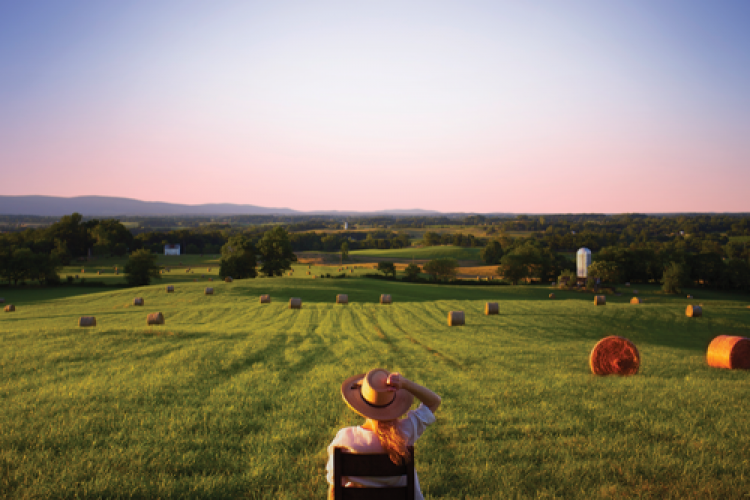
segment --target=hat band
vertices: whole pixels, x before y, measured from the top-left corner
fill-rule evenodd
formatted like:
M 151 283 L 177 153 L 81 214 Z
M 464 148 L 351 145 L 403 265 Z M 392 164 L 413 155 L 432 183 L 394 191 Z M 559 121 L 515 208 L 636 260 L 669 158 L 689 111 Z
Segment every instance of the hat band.
M 378 405 L 370 402 L 363 396 L 361 391 L 361 387 L 360 386 L 360 391 L 359 393 L 362 400 L 364 402 L 368 405 L 375 408 L 385 408 L 389 406 L 396 400 L 395 395 L 394 396 L 388 403 L 382 405 Z

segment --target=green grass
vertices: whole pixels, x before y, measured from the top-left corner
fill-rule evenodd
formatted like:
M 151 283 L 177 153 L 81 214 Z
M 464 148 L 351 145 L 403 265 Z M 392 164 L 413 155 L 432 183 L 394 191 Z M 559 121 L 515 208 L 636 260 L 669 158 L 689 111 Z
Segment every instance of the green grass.
M 712 369 L 705 364 L 706 345 L 717 334 L 749 334 L 748 297 L 690 290 L 704 308 L 704 318 L 685 318 L 686 298 L 662 296 L 655 287 L 638 285 L 644 305 L 628 305 L 629 296 L 609 296 L 606 307 L 593 307 L 591 294 L 556 290 L 558 300 L 549 300 L 546 286 L 460 287 L 400 283 L 361 279 L 309 279 L 305 276 L 215 283 L 215 296 L 203 296 L 204 283 L 177 282 L 174 294 L 165 294 L 162 285 L 71 296 L 90 289 L 0 288 L 0 295 L 18 306 L 17 312 L 0 315 L 0 496 L 11 498 L 213 498 L 324 499 L 326 447 L 340 427 L 362 423 L 342 402 L 338 386 L 347 376 L 380 366 L 399 371 L 438 392 L 443 398 L 437 421 L 417 444 L 417 469 L 427 499 L 565 498 L 742 498 L 749 490 L 750 423 L 746 417 L 749 373 Z M 632 378 L 591 376 L 587 357 L 596 341 L 609 334 L 625 335 L 636 343 L 642 356 L 641 372 Z M 466 327 L 448 328 L 447 312 L 458 309 L 467 312 Z M 145 314 L 158 310 L 166 315 L 165 327 L 146 327 Z M 99 326 L 85 329 L 75 326 L 80 315 L 95 315 Z M 487 300 L 500 301 L 500 315 L 483 316 L 483 305 Z M 303 298 L 303 310 L 289 311 L 286 303 L 291 296 Z M 349 306 L 334 305 L 336 293 L 349 293 Z M 393 294 L 393 306 L 377 305 L 380 293 Z M 260 293 L 271 293 L 271 305 L 258 304 Z M 131 306 L 134 296 L 144 297 L 145 307 Z
M 369 250 L 358 250 L 350 252 L 350 256 L 359 258 L 372 259 L 376 260 L 381 257 L 408 260 L 413 258 L 419 260 L 424 260 L 448 257 L 463 261 L 480 261 L 480 254 L 483 248 L 469 248 L 449 246 L 432 246 L 428 247 L 381 250 L 367 249 Z

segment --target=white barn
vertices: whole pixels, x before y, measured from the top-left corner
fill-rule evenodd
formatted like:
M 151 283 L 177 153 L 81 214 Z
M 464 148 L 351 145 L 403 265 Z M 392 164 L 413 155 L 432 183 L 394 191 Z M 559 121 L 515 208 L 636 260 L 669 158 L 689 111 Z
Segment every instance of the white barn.
M 168 244 L 164 246 L 164 255 L 180 255 L 180 244 Z

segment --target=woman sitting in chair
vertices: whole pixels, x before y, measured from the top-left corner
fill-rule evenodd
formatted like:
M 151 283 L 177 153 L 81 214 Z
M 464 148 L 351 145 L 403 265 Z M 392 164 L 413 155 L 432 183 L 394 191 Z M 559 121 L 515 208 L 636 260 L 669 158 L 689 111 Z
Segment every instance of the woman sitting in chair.
M 374 369 L 365 374 L 356 375 L 344 381 L 341 388 L 342 396 L 351 409 L 367 419 L 362 426 L 342 428 L 328 447 L 327 479 L 329 484 L 329 498 L 333 498 L 334 468 L 333 460 L 334 448 L 341 447 L 352 453 L 381 454 L 387 453 L 392 462 L 398 465 L 412 459 L 408 449 L 422 434 L 427 426 L 435 422 L 434 414 L 441 403 L 441 398 L 432 391 L 409 380 L 397 373 L 391 373 L 383 369 Z M 406 476 L 378 477 L 343 477 L 344 487 L 373 487 L 406 486 Z M 415 500 L 424 500 L 415 470 Z M 423 403 L 415 410 L 409 410 L 415 396 Z

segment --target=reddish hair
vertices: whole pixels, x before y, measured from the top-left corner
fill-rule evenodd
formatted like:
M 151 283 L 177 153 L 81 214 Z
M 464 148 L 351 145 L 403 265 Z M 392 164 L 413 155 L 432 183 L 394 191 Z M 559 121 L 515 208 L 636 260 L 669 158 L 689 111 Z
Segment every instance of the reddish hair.
M 387 421 L 377 421 L 376 432 L 380 443 L 389 456 L 392 462 L 397 465 L 402 464 L 404 460 L 408 461 L 411 460 L 411 455 L 407 446 L 407 440 L 400 430 L 398 424 L 398 420 L 389 420 Z

